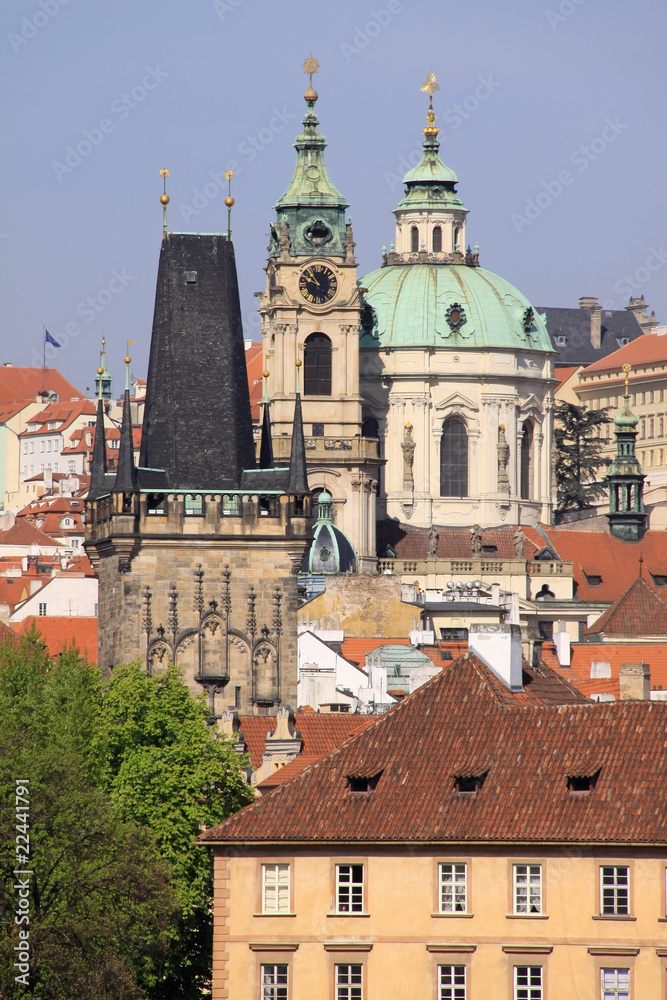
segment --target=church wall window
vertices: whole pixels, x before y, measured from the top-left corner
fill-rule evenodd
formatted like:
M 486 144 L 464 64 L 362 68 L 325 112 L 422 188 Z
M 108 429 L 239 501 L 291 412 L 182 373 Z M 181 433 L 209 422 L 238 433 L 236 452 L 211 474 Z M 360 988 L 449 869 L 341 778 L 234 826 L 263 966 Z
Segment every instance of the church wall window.
M 520 494 L 522 499 L 531 499 L 533 490 L 533 426 L 530 421 L 526 421 L 523 426 L 520 454 L 520 484 L 521 490 Z
M 411 229 L 411 252 L 419 252 L 419 232 L 418 227 L 414 226 Z
M 377 439 L 379 438 L 379 425 L 377 420 L 373 417 L 369 417 L 364 420 L 362 426 L 362 437 Z
M 440 473 L 440 496 L 460 497 L 466 496 L 468 491 L 468 441 L 466 428 L 464 422 L 458 417 L 451 417 L 444 422 L 441 440 Z
M 304 395 L 331 395 L 332 389 L 332 345 L 330 339 L 322 333 L 313 333 L 306 338 L 304 352 Z
M 435 226 L 433 230 L 432 239 L 432 244 L 433 252 L 442 252 L 442 230 L 440 226 Z

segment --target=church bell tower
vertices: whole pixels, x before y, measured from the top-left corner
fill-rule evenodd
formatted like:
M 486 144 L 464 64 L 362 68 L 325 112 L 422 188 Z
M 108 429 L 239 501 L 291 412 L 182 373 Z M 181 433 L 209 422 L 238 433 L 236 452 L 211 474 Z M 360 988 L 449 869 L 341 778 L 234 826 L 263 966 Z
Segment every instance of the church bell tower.
M 358 287 L 352 228 L 346 213 L 348 205 L 331 180 L 324 160 L 325 138 L 317 129 L 319 122 L 314 109 L 319 96 L 311 84 L 319 64 L 311 56 L 303 65 L 311 81 L 304 95 L 307 107 L 302 130 L 296 139 L 297 162 L 290 185 L 275 206 L 264 291 L 259 294 L 265 367 L 270 374 L 271 413 L 276 461 L 288 455 L 298 375 L 295 360 L 302 361 L 302 401 L 309 486 L 314 493 L 327 489 L 333 497 L 333 517 L 353 542 L 361 572 L 375 572 L 376 562 L 375 539 L 376 493 L 380 467 L 376 421 L 366 422 L 359 387 L 359 344 L 362 292 Z

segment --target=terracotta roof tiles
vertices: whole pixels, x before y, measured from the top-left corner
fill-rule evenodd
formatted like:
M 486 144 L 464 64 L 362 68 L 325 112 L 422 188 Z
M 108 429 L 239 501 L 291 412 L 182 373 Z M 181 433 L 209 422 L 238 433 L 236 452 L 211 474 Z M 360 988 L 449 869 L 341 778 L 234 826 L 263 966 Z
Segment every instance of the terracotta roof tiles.
M 319 758 L 335 749 L 353 732 L 369 723 L 371 717 L 357 714 L 339 713 L 317 713 L 310 711 L 300 711 L 295 714 L 295 729 L 301 733 L 302 741 L 302 754 L 313 757 Z M 276 721 L 274 716 L 239 716 L 239 727 L 245 738 L 247 750 L 254 770 L 261 766 L 267 734 L 275 729 Z
M 65 617 L 47 616 L 43 617 L 29 616 L 19 622 L 10 623 L 12 630 L 19 635 L 29 632 L 33 623 L 51 656 L 56 656 L 74 644 L 85 659 L 90 663 L 97 663 L 98 619 L 87 617 Z
M 200 836 L 207 842 L 332 842 L 358 845 L 370 842 L 464 842 L 652 844 L 667 838 L 667 704 L 652 702 L 590 703 L 562 706 L 507 705 L 498 696 L 487 670 L 473 654 L 467 654 L 348 740 L 339 749 L 304 769 L 299 775 Z M 471 765 L 487 771 L 482 787 L 475 794 L 458 793 L 455 778 Z M 568 789 L 567 775 L 600 773 L 591 793 L 574 795 Z M 349 793 L 348 775 L 379 775 L 377 786 L 367 794 Z

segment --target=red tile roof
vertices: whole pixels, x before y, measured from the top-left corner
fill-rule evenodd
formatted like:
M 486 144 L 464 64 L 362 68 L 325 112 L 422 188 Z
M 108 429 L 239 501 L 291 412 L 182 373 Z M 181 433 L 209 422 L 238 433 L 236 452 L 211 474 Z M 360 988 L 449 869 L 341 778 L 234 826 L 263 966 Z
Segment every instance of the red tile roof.
M 650 667 L 650 682 L 651 690 L 667 690 L 667 644 L 663 642 L 641 643 L 624 642 L 615 643 L 610 641 L 602 643 L 574 643 L 571 648 L 571 666 L 567 668 L 559 668 L 554 646 L 543 645 L 543 657 L 559 675 L 566 677 L 575 687 L 589 698 L 595 694 L 607 693 L 613 695 L 617 700 L 620 696 L 620 664 L 646 662 Z M 609 664 L 610 677 L 591 677 L 594 663 Z
M 27 402 L 34 401 L 40 394 L 56 393 L 62 400 L 83 399 L 85 394 L 78 390 L 61 375 L 56 369 L 48 368 L 37 368 L 6 366 L 2 365 L 0 369 L 0 398 L 3 403 L 14 401 L 22 401 Z
M 587 703 L 564 706 L 511 706 L 501 699 L 487 669 L 469 652 L 333 752 L 288 782 L 200 836 L 206 842 L 331 842 L 347 844 L 461 842 L 653 844 L 667 840 L 667 704 L 652 702 Z M 567 775 L 592 775 L 600 772 L 591 794 L 574 796 L 568 789 Z M 349 794 L 349 776 L 381 776 L 370 794 Z M 476 794 L 459 794 L 455 777 L 486 775 Z
M 37 528 L 24 518 L 21 518 L 9 529 L 0 533 L 0 546 L 5 545 L 14 545 L 29 546 L 33 545 L 46 546 L 52 546 L 60 544 L 57 540 L 46 534 Z
M 631 584 L 630 588 L 615 601 L 587 630 L 587 634 L 594 635 L 635 637 L 662 636 L 667 638 L 667 604 L 644 579 L 638 578 Z
M 363 715 L 343 713 L 317 713 L 310 711 L 300 711 L 295 714 L 295 729 L 301 733 L 302 743 L 302 754 L 312 757 L 319 758 L 341 745 L 350 734 L 372 721 L 372 717 Z M 269 732 L 275 730 L 276 721 L 274 716 L 239 716 L 239 727 L 245 738 L 247 750 L 254 770 L 261 765 L 264 753 L 266 738 Z
M 555 391 L 557 392 L 560 387 L 572 376 L 572 374 L 578 370 L 579 366 L 562 366 L 562 367 L 555 365 L 554 370 L 554 376 L 558 381 L 558 386 L 556 386 Z
M 91 400 L 80 399 L 75 401 L 51 403 L 43 410 L 31 417 L 28 422 L 29 428 L 38 423 L 37 429 L 23 431 L 18 437 L 26 438 L 47 433 L 63 433 L 79 416 L 95 417 L 95 405 Z M 59 425 L 50 431 L 47 426 L 49 422 L 55 422 Z
M 629 362 L 635 370 L 651 365 L 663 365 L 667 363 L 667 335 L 654 333 L 641 336 L 607 356 L 586 367 L 582 373 L 582 378 L 591 374 L 611 372 L 618 372 L 620 382 L 623 377 L 622 365 Z M 637 372 L 631 372 L 630 376 L 631 380 Z
M 13 622 L 10 626 L 14 632 L 20 635 L 29 632 L 33 624 L 43 640 L 50 655 L 56 656 L 74 644 L 84 658 L 90 663 L 97 663 L 98 618 L 74 617 L 43 617 L 29 616 L 19 622 Z
M 576 595 L 581 601 L 612 602 L 619 598 L 639 575 L 639 556 L 643 557 L 643 576 L 649 586 L 653 587 L 652 574 L 667 575 L 667 531 L 647 531 L 641 543 L 626 543 L 603 531 L 591 531 L 569 530 L 565 527 L 543 527 L 543 532 L 549 538 L 556 553 L 561 560 L 573 563 L 573 572 L 576 585 Z M 602 576 L 601 585 L 593 586 L 588 582 L 589 577 Z M 532 539 L 536 536 L 535 529 L 524 528 L 525 533 Z

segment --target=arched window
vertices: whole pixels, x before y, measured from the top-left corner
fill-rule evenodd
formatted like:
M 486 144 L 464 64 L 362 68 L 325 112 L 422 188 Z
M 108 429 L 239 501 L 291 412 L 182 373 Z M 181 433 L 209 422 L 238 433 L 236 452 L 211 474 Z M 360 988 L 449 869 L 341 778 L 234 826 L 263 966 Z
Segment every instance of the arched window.
M 322 333 L 313 333 L 306 338 L 304 353 L 304 395 L 331 395 L 332 387 L 332 347 L 330 339 Z
M 379 439 L 379 425 L 377 420 L 371 416 L 363 420 L 361 436 L 365 438 Z
M 418 227 L 414 226 L 411 229 L 411 252 L 419 252 L 419 232 Z
M 441 440 L 440 475 L 440 496 L 461 497 L 466 496 L 468 492 L 468 445 L 467 434 L 464 422 L 459 417 L 452 417 L 444 422 Z
M 433 230 L 432 239 L 432 244 L 433 252 L 442 252 L 442 230 L 440 226 L 435 226 Z
M 520 454 L 520 495 L 522 499 L 531 499 L 533 490 L 533 461 L 532 457 L 533 451 L 533 426 L 530 421 L 526 421 L 523 426 Z
M 460 227 L 456 227 L 454 231 L 454 249 L 456 249 L 456 246 L 459 244 L 460 240 L 460 234 L 461 232 Z

